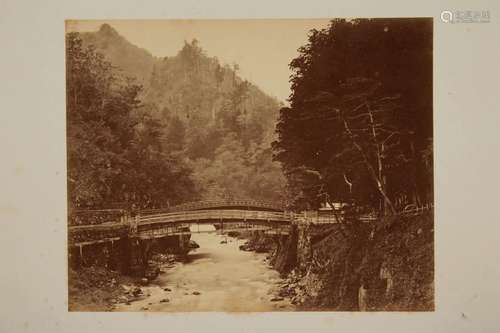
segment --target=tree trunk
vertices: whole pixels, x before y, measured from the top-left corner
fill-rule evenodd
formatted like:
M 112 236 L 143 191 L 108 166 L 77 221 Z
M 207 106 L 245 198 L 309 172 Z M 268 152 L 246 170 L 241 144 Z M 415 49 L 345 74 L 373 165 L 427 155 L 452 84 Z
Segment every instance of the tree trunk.
M 378 177 L 378 175 L 374 168 L 371 164 L 367 157 L 365 152 L 361 146 L 357 142 L 346 120 L 342 117 L 343 122 L 346 130 L 352 142 L 356 148 L 360 153 L 363 159 L 364 163 L 368 170 L 370 175 L 376 184 L 379 192 L 384 199 L 386 204 L 389 208 L 392 214 L 396 214 L 396 211 L 392 202 L 389 198 L 385 190 L 384 184 L 382 183 L 382 179 Z

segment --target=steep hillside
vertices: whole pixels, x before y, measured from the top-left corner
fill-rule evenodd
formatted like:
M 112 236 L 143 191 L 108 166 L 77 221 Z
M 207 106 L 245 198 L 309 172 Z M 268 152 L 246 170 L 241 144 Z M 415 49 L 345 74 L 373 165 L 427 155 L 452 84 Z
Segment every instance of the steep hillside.
M 97 32 L 82 33 L 81 37 L 85 45 L 93 45 L 97 51 L 103 54 L 107 60 L 117 67 L 127 76 L 135 77 L 139 83 L 146 86 L 149 82 L 154 65 L 158 60 L 147 51 L 136 46 L 130 43 L 108 24 L 103 24 Z
M 199 197 L 203 199 L 238 197 L 266 200 L 281 200 L 284 182 L 280 166 L 272 160 L 271 143 L 274 139 L 274 130 L 280 104 L 277 100 L 268 96 L 256 86 L 238 76 L 238 66 L 221 65 L 217 58 L 207 56 L 196 40 L 186 43 L 176 56 L 156 58 L 144 50 L 130 43 L 109 25 L 104 24 L 99 31 L 81 34 L 84 45 L 95 47 L 120 73 L 133 77 L 144 87 L 140 95 L 143 111 L 163 125 L 161 130 L 163 149 L 186 161 L 193 171 L 192 177 L 198 189 Z

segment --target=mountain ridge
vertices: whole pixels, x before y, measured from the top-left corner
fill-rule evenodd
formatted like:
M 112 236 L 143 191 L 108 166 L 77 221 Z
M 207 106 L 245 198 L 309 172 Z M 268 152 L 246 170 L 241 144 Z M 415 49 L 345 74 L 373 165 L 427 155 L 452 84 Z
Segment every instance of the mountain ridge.
M 221 65 L 216 57 L 209 57 L 201 47 L 196 39 L 185 43 L 175 56 L 163 57 L 156 57 L 146 50 L 131 43 L 108 24 L 103 24 L 97 32 L 85 32 L 80 34 L 84 45 L 93 47 L 123 75 L 133 77 L 142 86 L 141 99 L 144 110 L 151 116 L 159 120 L 164 126 L 162 134 L 165 149 L 173 149 L 177 151 L 177 155 L 187 159 L 193 170 L 193 175 L 204 198 L 221 198 L 234 197 L 275 200 L 282 197 L 282 175 L 280 166 L 273 161 L 270 144 L 275 138 L 275 125 L 281 104 L 277 99 L 268 95 L 257 86 L 238 76 L 238 66 Z M 251 179 L 258 179 L 265 184 L 257 184 Z

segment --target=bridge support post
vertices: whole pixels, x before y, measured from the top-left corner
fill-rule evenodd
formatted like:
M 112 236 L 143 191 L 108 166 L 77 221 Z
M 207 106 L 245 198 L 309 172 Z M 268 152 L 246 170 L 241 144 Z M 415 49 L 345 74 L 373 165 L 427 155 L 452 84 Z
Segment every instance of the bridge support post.
M 138 276 L 143 276 L 145 268 L 145 264 L 143 261 L 143 252 L 141 246 L 141 242 L 139 238 L 131 236 L 133 237 L 129 237 L 129 271 L 131 275 Z

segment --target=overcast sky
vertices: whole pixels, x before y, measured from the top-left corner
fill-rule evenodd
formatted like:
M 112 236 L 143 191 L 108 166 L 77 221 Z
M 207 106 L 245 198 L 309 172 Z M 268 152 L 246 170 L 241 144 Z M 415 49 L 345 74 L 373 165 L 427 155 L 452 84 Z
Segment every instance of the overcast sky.
M 240 75 L 257 85 L 268 94 L 276 97 L 284 103 L 290 94 L 289 76 L 291 72 L 287 65 L 298 54 L 297 49 L 306 43 L 309 30 L 314 28 L 319 29 L 326 27 L 330 19 L 269 19 L 265 20 L 148 20 L 144 21 L 124 20 L 100 21 L 102 20 L 80 21 L 76 24 L 68 24 L 68 31 L 97 31 L 102 23 L 108 23 L 123 36 L 132 43 L 149 51 L 152 55 L 160 57 L 175 55 L 182 47 L 185 40 L 189 41 L 196 38 L 209 57 L 217 56 L 223 65 L 237 63 L 240 67 Z

